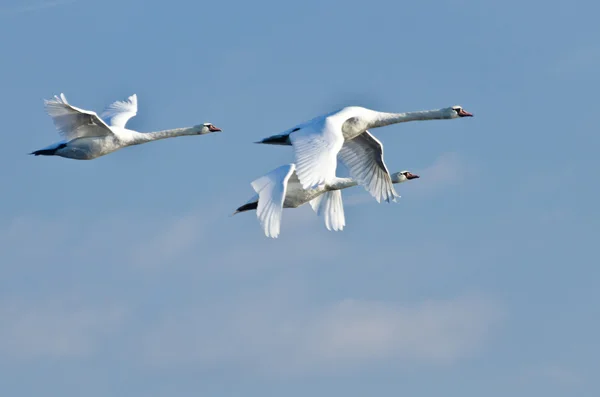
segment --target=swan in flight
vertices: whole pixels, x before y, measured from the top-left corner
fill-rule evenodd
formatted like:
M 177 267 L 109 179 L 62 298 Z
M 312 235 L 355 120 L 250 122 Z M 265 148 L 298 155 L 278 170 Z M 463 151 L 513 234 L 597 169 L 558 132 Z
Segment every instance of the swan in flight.
M 363 107 L 351 106 L 320 116 L 296 126 L 282 133 L 268 137 L 255 143 L 293 146 L 295 154 L 296 172 L 302 188 L 311 189 L 335 179 L 338 158 L 350 170 L 350 175 L 378 201 L 394 201 L 398 196 L 392 185 L 392 181 L 383 161 L 383 149 L 381 143 L 366 130 L 408 121 L 453 119 L 474 116 L 459 105 L 441 109 L 400 113 L 388 113 L 371 110 Z
M 292 163 L 277 168 L 252 182 L 251 185 L 257 194 L 245 204 L 239 207 L 233 215 L 244 211 L 257 210 L 257 216 L 267 237 L 277 238 L 279 234 L 283 208 L 296 208 L 308 202 L 316 213 L 323 216 L 327 230 L 341 231 L 345 225 L 344 209 L 342 201 L 341 190 L 359 184 L 351 178 L 336 178 L 328 183 L 320 185 L 312 189 L 303 189 L 296 172 L 296 165 Z M 401 171 L 391 175 L 391 183 L 400 183 L 420 177 L 408 171 Z
M 90 160 L 108 154 L 124 147 L 140 144 L 156 140 L 187 135 L 202 135 L 221 130 L 210 123 L 190 127 L 142 133 L 125 128 L 126 122 L 137 114 L 138 107 L 136 94 L 131 95 L 126 101 L 117 101 L 108 106 L 100 117 L 94 112 L 78 108 L 69 104 L 63 93 L 50 100 L 45 100 L 45 109 L 52 118 L 55 126 L 64 140 L 31 153 L 33 155 L 58 156 L 66 158 L 81 160 Z

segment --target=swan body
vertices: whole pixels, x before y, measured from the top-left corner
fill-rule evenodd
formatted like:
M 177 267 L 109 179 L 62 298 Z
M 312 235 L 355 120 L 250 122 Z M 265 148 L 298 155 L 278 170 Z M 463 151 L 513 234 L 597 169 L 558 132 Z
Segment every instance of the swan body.
M 262 177 L 252 182 L 252 186 L 257 194 L 246 203 L 238 208 L 234 214 L 251 210 L 257 210 L 257 216 L 264 232 L 267 237 L 277 238 L 279 234 L 283 208 L 296 208 L 308 202 L 316 213 L 323 216 L 327 230 L 340 231 L 345 225 L 345 221 L 341 190 L 358 185 L 358 182 L 351 178 L 335 178 L 326 183 L 310 189 L 303 188 L 296 173 L 296 165 L 292 163 L 278 167 Z M 391 175 L 392 183 L 400 183 L 420 177 L 405 170 Z
M 133 94 L 124 101 L 117 101 L 108 106 L 100 117 L 94 112 L 78 108 L 69 104 L 63 93 L 50 100 L 45 100 L 45 109 L 52 119 L 57 129 L 64 139 L 61 141 L 31 153 L 33 155 L 57 156 L 79 160 L 90 160 L 113 152 L 124 147 L 145 143 L 156 140 L 187 135 L 202 135 L 222 130 L 209 123 L 189 127 L 143 133 L 125 128 L 126 123 L 137 114 L 137 95 Z
M 347 166 L 353 179 L 362 186 L 378 201 L 394 201 L 398 196 L 394 189 L 392 180 L 383 160 L 383 146 L 367 129 L 404 122 L 421 120 L 452 119 L 473 116 L 458 105 L 440 109 L 402 113 L 387 113 L 356 106 L 351 106 L 320 116 L 291 128 L 283 133 L 268 137 L 255 143 L 293 146 L 296 160 L 296 172 L 302 188 L 310 190 L 334 180 L 338 158 Z

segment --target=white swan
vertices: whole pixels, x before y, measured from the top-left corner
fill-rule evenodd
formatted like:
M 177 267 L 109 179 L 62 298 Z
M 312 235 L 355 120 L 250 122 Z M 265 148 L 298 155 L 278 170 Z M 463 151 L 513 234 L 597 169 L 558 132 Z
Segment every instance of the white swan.
M 295 164 L 292 163 L 278 167 L 264 176 L 257 179 L 251 183 L 257 194 L 245 204 L 239 207 L 233 215 L 244 211 L 257 210 L 257 216 L 267 237 L 277 238 L 279 234 L 283 208 L 296 208 L 308 202 L 318 215 L 323 215 L 327 230 L 341 231 L 345 225 L 344 209 L 342 201 L 341 190 L 359 184 L 351 178 L 338 178 L 326 184 L 322 184 L 312 189 L 304 189 L 297 177 Z M 392 183 L 400 183 L 420 177 L 405 170 L 391 175 Z
M 66 97 L 62 93 L 53 99 L 44 101 L 47 113 L 51 116 L 58 131 L 66 139 L 29 154 L 35 155 L 58 156 L 66 158 L 81 160 L 90 160 L 110 153 L 127 146 L 136 145 L 156 140 L 187 135 L 202 135 L 221 130 L 210 123 L 184 128 L 173 129 L 154 132 L 142 133 L 125 128 L 126 122 L 137 114 L 137 97 L 135 93 L 125 101 L 117 101 L 107 107 L 100 118 L 95 112 L 81 109 L 68 104 Z
M 392 185 L 392 181 L 383 161 L 383 150 L 380 142 L 366 130 L 397 123 L 420 120 L 451 119 L 463 117 L 472 117 L 472 113 L 466 112 L 460 105 L 441 109 L 400 113 L 391 113 L 379 112 L 361 107 L 351 106 L 323 115 L 296 126 L 282 133 L 264 139 L 255 143 L 293 146 L 296 160 L 296 172 L 303 188 L 312 190 L 321 184 L 326 184 L 335 179 L 338 154 L 340 159 L 349 169 L 351 176 L 377 200 L 394 201 L 397 195 Z

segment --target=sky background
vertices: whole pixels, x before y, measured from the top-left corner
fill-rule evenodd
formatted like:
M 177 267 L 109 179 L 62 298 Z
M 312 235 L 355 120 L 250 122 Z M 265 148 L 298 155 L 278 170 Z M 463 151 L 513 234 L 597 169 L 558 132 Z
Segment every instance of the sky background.
M 598 146 L 600 3 L 591 1 L 562 2 L 465 0 L 404 2 L 390 1 L 172 1 L 119 0 L 85 1 L 2 0 L 0 7 L 0 78 L 2 202 L 0 209 L 0 395 L 62 397 L 153 396 L 498 396 L 598 396 L 600 392 L 600 311 Z M 371 131 L 384 143 L 389 171 L 412 170 L 422 178 L 396 187 L 402 197 L 397 204 L 377 204 L 360 186 L 343 192 L 347 226 L 343 232 L 330 232 L 308 206 L 284 212 L 281 235 L 276 241 L 264 237 L 254 212 L 228 216 L 254 194 L 249 182 L 294 158 L 291 148 L 251 143 L 347 104 L 397 112 L 439 108 L 458 104 L 474 114 L 474 118 L 401 124 Z M 140 110 L 127 127 L 149 131 L 213 122 L 223 133 L 173 139 L 125 149 L 89 162 L 25 154 L 60 140 L 41 100 L 63 92 L 73 105 L 99 112 L 108 104 L 137 92 Z

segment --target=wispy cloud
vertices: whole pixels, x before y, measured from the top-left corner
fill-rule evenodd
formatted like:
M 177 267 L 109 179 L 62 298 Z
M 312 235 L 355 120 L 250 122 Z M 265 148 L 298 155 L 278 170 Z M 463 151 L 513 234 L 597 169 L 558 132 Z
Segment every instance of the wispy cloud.
M 141 240 L 139 244 L 134 244 L 131 249 L 130 258 L 134 264 L 143 267 L 155 267 L 172 262 L 194 246 L 194 244 L 200 241 L 209 227 L 210 223 L 206 218 L 201 216 L 196 211 L 163 221 L 157 225 L 157 229 L 153 234 Z
M 103 308 L 90 308 L 68 305 L 60 303 L 33 305 L 27 305 L 19 303 L 5 303 L 0 306 L 0 356 L 7 356 L 11 358 L 23 359 L 44 357 L 55 358 L 82 357 L 94 353 L 103 337 L 115 331 L 122 322 L 125 311 L 117 307 Z
M 501 311 L 497 305 L 482 299 L 470 298 L 423 302 L 415 304 L 348 299 L 316 307 L 304 304 L 293 303 L 284 297 L 280 296 L 255 302 L 216 308 L 203 307 L 168 316 L 161 321 L 161 325 L 151 330 L 143 342 L 144 356 L 148 363 L 161 367 L 168 367 L 192 363 L 207 367 L 227 364 L 249 371 L 258 371 L 269 374 L 298 375 L 310 373 L 336 372 L 352 370 L 373 362 L 404 362 L 446 366 L 475 353 L 484 343 L 494 324 L 501 318 Z
M 150 217 L 124 213 L 100 214 L 96 217 L 83 216 L 73 213 L 62 214 L 58 217 L 46 216 L 20 215 L 0 225 L 0 249 L 1 255 L 0 268 L 8 269 L 18 267 L 25 263 L 29 266 L 47 266 L 60 256 L 63 263 L 79 262 L 84 261 L 90 264 L 99 264 L 116 261 L 143 268 L 155 268 L 162 265 L 171 264 L 195 246 L 204 236 L 216 219 L 224 213 L 209 210 L 207 215 L 203 215 L 197 210 L 175 215 L 157 215 Z
M 541 379 L 545 382 L 550 381 L 556 384 L 575 386 L 580 385 L 583 381 L 582 377 L 574 371 L 567 367 L 566 366 L 554 363 L 545 363 L 523 371 L 522 380 L 527 382 L 533 380 L 537 381 Z
M 444 189 L 446 187 L 460 184 L 468 175 L 473 170 L 469 170 L 465 163 L 465 160 L 458 153 L 448 152 L 438 157 L 434 163 L 422 170 L 415 171 L 422 177 L 413 186 L 412 191 L 416 194 L 427 194 Z
M 0 16 L 13 16 L 18 14 L 22 14 L 40 11 L 47 9 L 65 5 L 72 4 L 78 0 L 55 0 L 57 1 L 52 1 L 35 3 L 27 5 L 20 4 L 19 6 L 0 8 Z
M 477 353 L 491 335 L 492 328 L 501 318 L 502 308 L 493 302 L 477 297 L 415 302 L 386 301 L 366 298 L 347 299 L 337 294 L 317 303 L 306 289 L 294 292 L 295 275 L 329 263 L 344 261 L 344 235 L 326 231 L 321 220 L 308 207 L 285 212 L 286 235 L 277 240 L 266 239 L 262 234 L 254 213 L 238 218 L 226 218 L 228 212 L 219 207 L 167 215 L 143 217 L 135 214 L 96 214 L 96 218 L 62 214 L 55 218 L 20 217 L 8 222 L 0 230 L 0 251 L 9 264 L 6 273 L 42 265 L 51 273 L 79 272 L 82 267 L 95 268 L 91 275 L 77 274 L 96 280 L 113 271 L 120 274 L 133 260 L 142 273 L 148 267 L 163 269 L 167 266 L 187 266 L 187 277 L 206 277 L 209 265 L 222 273 L 214 279 L 223 286 L 183 301 L 171 299 L 166 307 L 153 309 L 151 322 L 144 317 L 144 311 L 124 289 L 113 296 L 123 304 L 86 307 L 61 303 L 0 304 L 0 355 L 19 358 L 53 357 L 60 358 L 98 356 L 108 343 L 127 347 L 138 364 L 172 368 L 189 365 L 211 368 L 223 366 L 248 372 L 295 376 L 316 373 L 353 371 L 371 364 L 400 364 L 449 365 Z M 268 286 L 275 272 L 287 281 L 271 288 L 240 283 L 232 288 L 231 270 L 276 267 L 287 271 L 262 273 Z M 46 291 L 53 301 L 64 294 L 58 287 Z M 248 227 L 239 225 L 245 222 L 252 224 L 256 234 L 248 236 Z M 128 335 L 136 335 L 136 341 L 126 340 Z M 172 289 L 182 280 L 172 280 Z
M 68 243 L 70 235 L 73 231 L 68 229 L 66 224 L 62 220 L 56 219 L 44 219 L 26 215 L 22 215 L 6 221 L 6 224 L 0 224 L 0 250 L 2 259 L 0 262 L 0 268 L 6 269 L 16 266 L 25 261 L 31 263 L 35 263 L 45 257 L 54 253 L 55 248 Z

